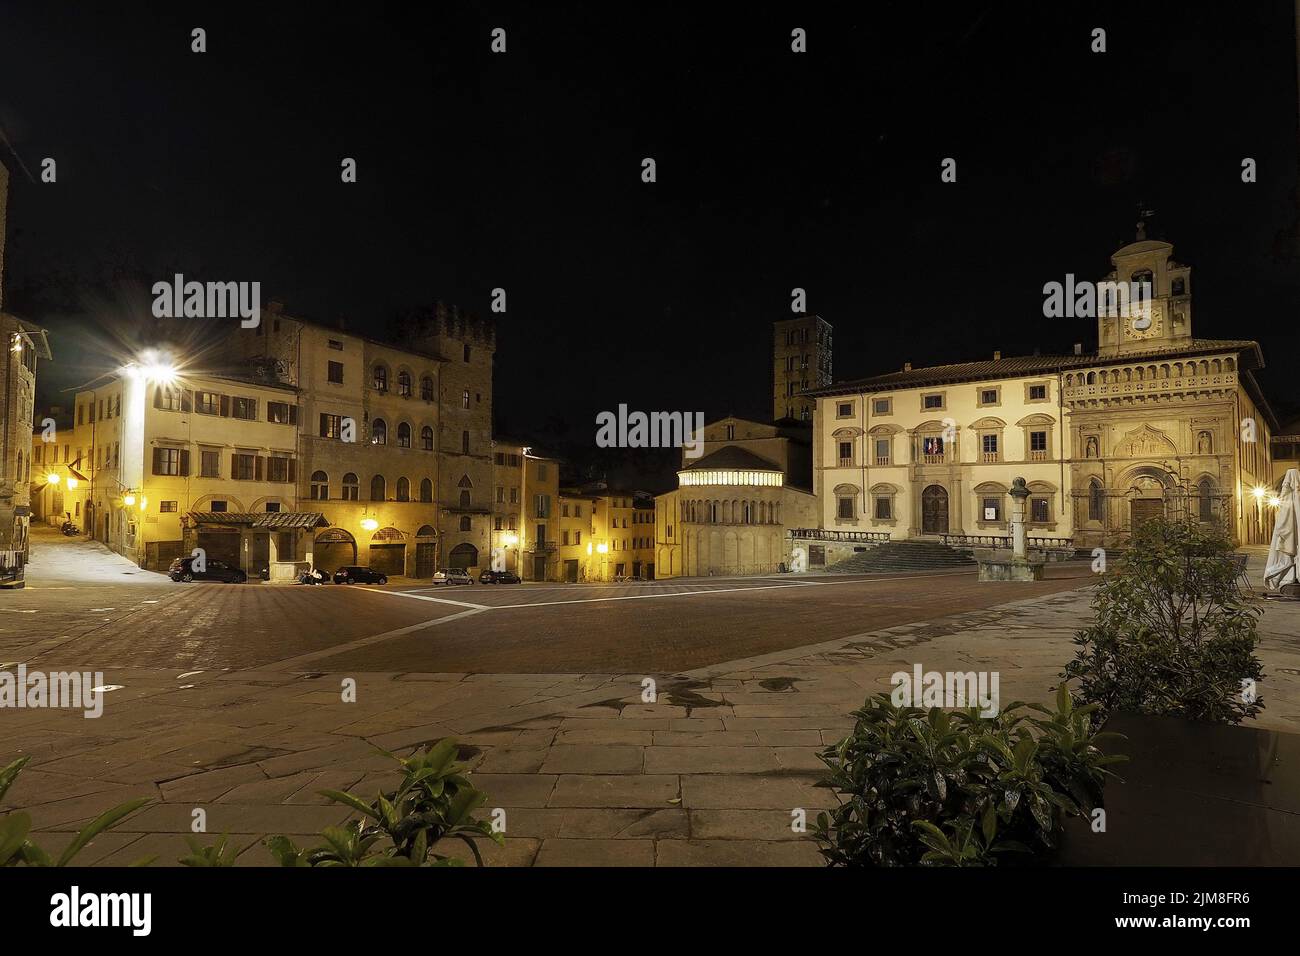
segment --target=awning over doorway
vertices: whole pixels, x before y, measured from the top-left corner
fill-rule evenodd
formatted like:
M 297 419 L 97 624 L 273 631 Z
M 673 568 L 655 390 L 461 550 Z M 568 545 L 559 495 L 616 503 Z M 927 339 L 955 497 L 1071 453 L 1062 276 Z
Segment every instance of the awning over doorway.
M 195 524 L 248 527 L 256 529 L 281 530 L 304 528 L 311 529 L 330 526 L 322 513 L 280 512 L 250 513 L 220 512 L 194 512 L 188 513 L 189 520 Z

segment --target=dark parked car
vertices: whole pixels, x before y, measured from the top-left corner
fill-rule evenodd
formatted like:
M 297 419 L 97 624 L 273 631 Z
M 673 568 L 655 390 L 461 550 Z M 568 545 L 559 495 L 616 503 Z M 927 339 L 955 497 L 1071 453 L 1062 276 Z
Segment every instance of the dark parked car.
M 388 583 L 388 578 L 383 574 L 370 568 L 359 566 L 345 566 L 338 569 L 333 576 L 334 583 L 341 584 L 363 583 L 384 585 Z
M 181 557 L 173 560 L 168 571 L 168 576 L 174 581 L 217 581 L 229 583 L 243 583 L 247 581 L 247 574 L 240 569 L 222 561 L 210 559 L 206 560 L 203 570 L 196 570 L 194 566 L 196 557 Z
M 509 571 L 494 571 L 489 569 L 484 571 L 480 574 L 479 581 L 482 584 L 516 584 L 521 583 L 521 579 L 515 572 Z

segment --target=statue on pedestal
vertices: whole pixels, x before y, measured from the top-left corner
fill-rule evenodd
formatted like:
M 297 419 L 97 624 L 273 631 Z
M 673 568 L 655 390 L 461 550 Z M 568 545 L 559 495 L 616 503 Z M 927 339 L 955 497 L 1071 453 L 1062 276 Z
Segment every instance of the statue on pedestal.
M 1300 599 L 1300 578 L 1297 566 L 1297 551 L 1300 544 L 1300 470 L 1288 469 L 1284 477 L 1275 517 L 1275 524 L 1265 571 L 1265 584 L 1271 590 L 1280 592 L 1283 596 Z

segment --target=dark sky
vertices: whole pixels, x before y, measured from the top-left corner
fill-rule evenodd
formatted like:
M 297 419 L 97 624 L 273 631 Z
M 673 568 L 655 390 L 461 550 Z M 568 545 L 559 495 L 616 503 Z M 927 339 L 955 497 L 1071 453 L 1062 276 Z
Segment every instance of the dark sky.
M 178 270 L 195 279 L 256 280 L 291 313 L 379 328 L 392 313 L 441 299 L 485 313 L 493 286 L 508 290 L 496 364 L 497 428 L 510 433 L 590 444 L 597 410 L 630 407 L 770 416 L 770 322 L 789 315 L 790 288 L 806 287 L 809 307 L 834 323 L 837 380 L 917 365 L 1096 344 L 1092 320 L 1042 318 L 1042 283 L 1105 274 L 1110 252 L 1131 238 L 1139 201 L 1157 210 L 1152 229 L 1194 267 L 1194 324 L 1198 336 L 1258 338 L 1269 366 L 1263 380 L 1280 412 L 1300 406 L 1300 375 L 1295 374 L 1300 275 L 1296 244 L 1297 89 L 1291 3 L 999 3 L 733 4 L 702 15 L 695 4 L 364 4 L 6 3 L 0 13 L 0 125 L 34 176 L 46 155 L 58 159 L 58 184 L 31 184 L 15 169 L 9 228 L 7 308 L 52 328 L 56 362 L 42 371 L 43 398 L 94 376 L 109 344 L 141 334 L 147 283 Z M 341 157 L 359 160 L 359 184 L 340 183 Z M 790 53 L 790 29 L 808 30 L 809 53 Z M 958 183 L 940 183 L 939 161 L 957 158 Z M 207 29 L 208 53 L 189 52 L 192 27 Z M 1094 26 L 1108 30 L 1108 53 L 1088 51 Z M 508 53 L 489 52 L 489 31 L 507 29 Z M 1258 160 L 1259 183 L 1240 182 L 1244 156 Z M 658 183 L 640 182 L 644 156 L 658 161 Z

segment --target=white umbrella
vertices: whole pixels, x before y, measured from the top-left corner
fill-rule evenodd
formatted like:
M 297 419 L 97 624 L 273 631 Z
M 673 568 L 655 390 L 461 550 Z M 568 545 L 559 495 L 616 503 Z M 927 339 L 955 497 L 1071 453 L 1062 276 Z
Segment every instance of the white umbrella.
M 1275 525 L 1265 572 L 1265 583 L 1270 589 L 1279 590 L 1285 585 L 1300 583 L 1297 575 L 1297 550 L 1300 537 L 1300 472 L 1293 468 L 1287 470 L 1283 482 L 1275 517 Z

